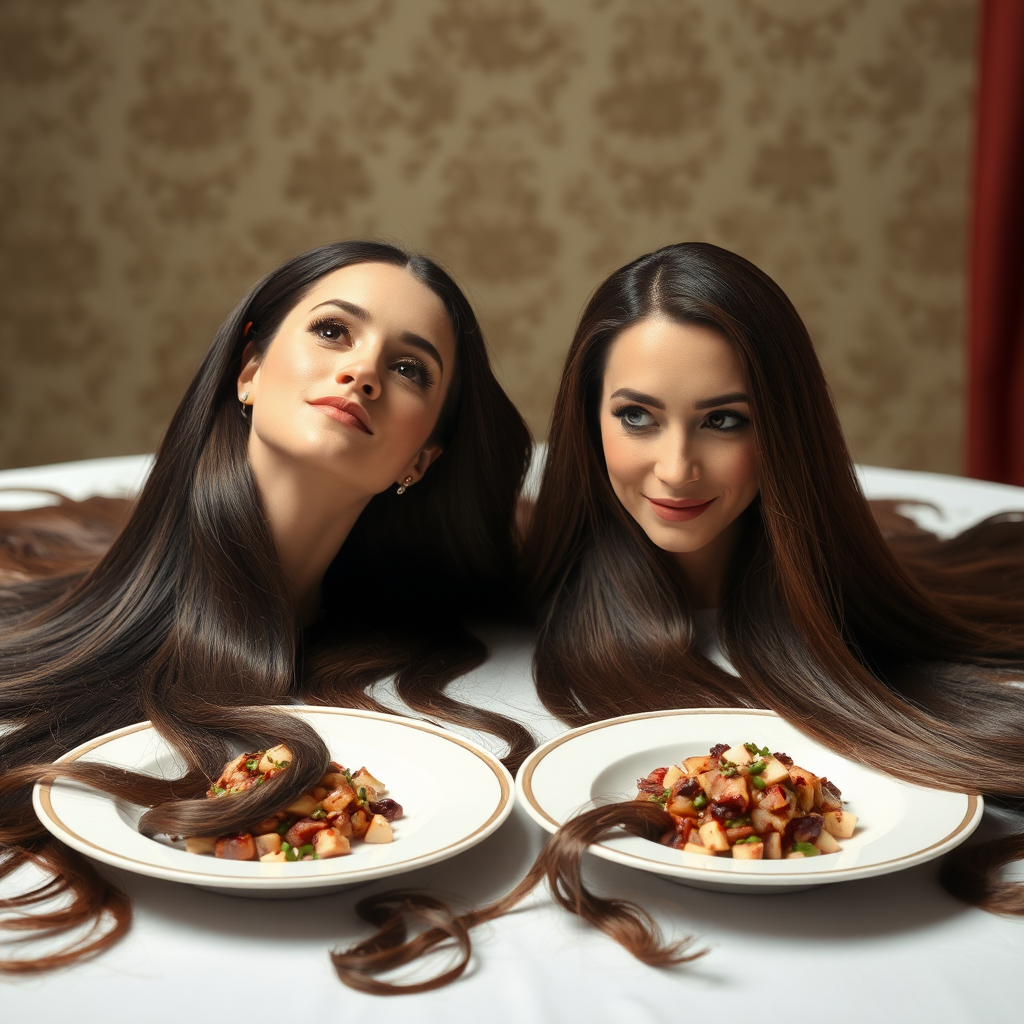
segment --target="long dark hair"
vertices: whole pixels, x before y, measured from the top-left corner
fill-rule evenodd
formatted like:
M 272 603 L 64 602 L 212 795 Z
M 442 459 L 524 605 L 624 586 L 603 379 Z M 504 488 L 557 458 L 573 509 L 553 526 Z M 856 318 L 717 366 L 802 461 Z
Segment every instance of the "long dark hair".
M 567 357 L 555 404 L 545 469 L 524 558 L 540 620 L 533 667 L 539 694 L 549 711 L 571 726 L 644 710 L 713 705 L 769 707 L 830 748 L 915 783 L 1017 800 L 1024 798 L 1024 776 L 1013 768 L 1024 751 L 1024 692 L 1008 683 L 1024 666 L 1024 518 L 1000 516 L 945 544 L 906 527 L 883 508 L 886 523 L 897 528 L 887 543 L 859 486 L 822 370 L 800 317 L 779 287 L 747 260 L 711 244 L 672 245 L 634 260 L 600 284 L 584 312 Z M 624 329 L 654 315 L 712 328 L 732 344 L 744 364 L 760 475 L 760 494 L 743 516 L 741 540 L 729 566 L 716 629 L 737 676 L 725 671 L 703 654 L 688 600 L 667 561 L 617 499 L 607 477 L 598 423 L 598 409 L 608 349 Z M 392 942 L 403 906 L 391 907 L 382 935 L 356 948 L 340 963 L 349 982 L 402 963 L 502 912 L 546 875 L 560 903 L 605 930 L 646 962 L 672 962 L 681 951 L 661 945 L 637 908 L 593 895 L 579 880 L 580 852 L 618 824 L 645 834 L 662 834 L 672 820 L 656 808 L 630 803 L 588 811 L 554 836 L 531 875 L 505 899 L 423 933 L 417 944 Z M 942 873 L 949 890 L 992 911 L 1024 913 L 1022 888 L 997 877 L 998 866 L 1024 854 L 1023 835 L 964 850 Z
M 330 756 L 314 731 L 291 716 L 261 708 L 300 696 L 311 702 L 382 708 L 365 691 L 370 682 L 397 674 L 399 695 L 415 710 L 496 733 L 509 742 L 508 763 L 517 764 L 534 745 L 528 731 L 508 719 L 459 704 L 442 693 L 449 680 L 484 660 L 487 651 L 461 624 L 465 617 L 513 605 L 515 505 L 531 450 L 527 428 L 491 372 L 484 341 L 472 309 L 451 277 L 431 260 L 382 243 L 355 241 L 327 245 L 291 259 L 258 283 L 218 330 L 160 445 L 151 474 L 123 528 L 101 560 L 85 568 L 68 554 L 76 544 L 57 544 L 45 575 L 34 579 L 10 572 L 0 590 L 0 720 L 13 728 L 0 738 L 0 881 L 29 859 L 51 869 L 53 882 L 2 905 L 18 911 L 33 907 L 62 887 L 74 897 L 67 910 L 31 918 L 44 931 L 112 917 L 111 928 L 44 959 L 3 962 L 1 970 L 49 968 L 97 952 L 124 931 L 130 915 L 126 899 L 79 856 L 50 838 L 31 813 L 30 784 L 57 773 L 49 763 L 89 737 L 148 718 L 181 754 L 188 768 L 185 778 L 167 783 L 87 765 L 60 771 L 151 807 L 140 825 L 146 833 L 205 835 L 233 832 L 285 805 L 321 776 Z M 404 267 L 442 299 L 456 338 L 455 373 L 433 435 L 444 451 L 417 487 L 400 497 L 393 490 L 373 497 L 323 580 L 325 616 L 303 635 L 297 635 L 291 601 L 246 455 L 249 428 L 236 399 L 236 381 L 248 339 L 262 352 L 302 295 L 326 273 L 367 261 Z M 235 744 L 250 749 L 285 742 L 295 756 L 291 768 L 268 784 L 226 800 L 201 799 L 209 779 L 216 778 Z M 46 531 L 35 528 L 34 545 L 6 544 L 8 567 L 38 574 Z M 357 612 L 334 585 L 338 567 L 366 582 Z M 96 526 L 95 508 L 80 519 Z

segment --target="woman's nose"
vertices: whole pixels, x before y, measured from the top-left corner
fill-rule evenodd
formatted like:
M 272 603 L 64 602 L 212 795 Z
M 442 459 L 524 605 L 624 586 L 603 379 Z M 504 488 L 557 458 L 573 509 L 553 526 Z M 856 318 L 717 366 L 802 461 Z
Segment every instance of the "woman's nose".
M 368 353 L 363 353 L 358 357 L 350 359 L 336 371 L 335 379 L 339 384 L 354 386 L 357 390 L 370 399 L 375 399 L 379 396 L 381 388 L 380 381 L 380 376 L 373 357 Z
M 655 468 L 655 475 L 668 487 L 678 490 L 699 480 L 701 475 L 700 464 L 692 445 L 678 439 L 666 439 L 666 444 L 659 453 Z

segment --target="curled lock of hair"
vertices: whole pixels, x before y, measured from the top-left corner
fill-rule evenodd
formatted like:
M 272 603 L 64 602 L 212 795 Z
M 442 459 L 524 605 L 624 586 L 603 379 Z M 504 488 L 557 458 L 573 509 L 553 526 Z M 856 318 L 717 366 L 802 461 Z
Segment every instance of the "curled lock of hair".
M 693 949 L 692 937 L 666 943 L 649 912 L 627 900 L 598 896 L 582 880 L 583 855 L 591 844 L 598 843 L 623 828 L 635 835 L 657 841 L 674 828 L 671 817 L 655 803 L 628 801 L 593 808 L 576 816 L 551 837 L 523 880 L 505 896 L 483 907 L 458 915 L 432 895 L 408 891 L 385 892 L 360 901 L 355 908 L 362 918 L 379 928 L 373 936 L 331 956 L 339 977 L 349 987 L 380 995 L 411 994 L 442 987 L 462 976 L 471 956 L 470 930 L 509 912 L 545 880 L 556 904 L 607 934 L 644 964 L 661 967 L 692 961 L 707 951 Z M 382 980 L 379 975 L 403 968 L 433 953 L 456 954 L 454 963 L 430 977 L 409 984 Z M 409 925 L 423 929 L 409 939 Z

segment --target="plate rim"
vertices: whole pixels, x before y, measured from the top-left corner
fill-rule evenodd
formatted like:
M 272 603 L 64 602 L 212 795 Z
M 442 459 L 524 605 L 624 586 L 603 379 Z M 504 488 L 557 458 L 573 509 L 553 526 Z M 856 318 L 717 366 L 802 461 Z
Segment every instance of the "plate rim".
M 966 840 L 979 824 L 984 808 L 984 799 L 979 795 L 946 791 L 967 798 L 967 807 L 961 820 L 941 839 L 922 849 L 890 860 L 868 865 L 820 869 L 812 872 L 795 869 L 785 874 L 761 875 L 753 872 L 742 874 L 691 866 L 666 864 L 609 846 L 606 842 L 590 844 L 589 850 L 604 859 L 630 867 L 687 881 L 711 882 L 731 887 L 761 887 L 806 886 L 858 880 L 910 868 L 939 856 Z M 532 781 L 534 772 L 547 755 L 562 745 L 590 732 L 642 719 L 706 715 L 749 715 L 779 719 L 795 728 L 794 724 L 770 709 L 705 707 L 670 709 L 629 714 L 586 724 L 556 736 L 534 750 L 523 764 L 516 778 L 516 788 L 523 807 L 533 820 L 553 834 L 562 826 L 542 808 L 533 790 Z M 899 778 L 879 772 L 898 784 L 919 789 Z M 818 741 L 809 736 L 810 741 L 825 746 Z M 879 771 L 864 764 L 866 770 Z
M 260 877 L 208 874 L 139 860 L 100 846 L 77 832 L 62 819 L 53 806 L 51 795 L 52 787 L 60 781 L 34 783 L 32 795 L 33 808 L 40 821 L 52 835 L 81 853 L 107 865 L 150 877 L 211 888 L 259 891 L 339 888 L 421 868 L 458 855 L 485 839 L 507 819 L 515 803 L 515 785 L 510 773 L 497 757 L 473 741 L 426 721 L 368 710 L 315 705 L 269 705 L 266 710 L 315 715 L 325 714 L 351 718 L 365 718 L 429 733 L 469 750 L 494 774 L 499 786 L 498 802 L 488 818 L 470 833 L 440 849 L 416 855 L 405 861 L 363 868 L 346 873 L 310 875 L 292 878 L 286 876 Z M 72 762 L 116 739 L 151 729 L 159 736 L 152 722 L 148 720 L 122 727 L 89 740 L 62 755 L 53 763 Z M 82 787 L 101 794 L 92 787 Z M 118 798 L 106 794 L 112 801 Z

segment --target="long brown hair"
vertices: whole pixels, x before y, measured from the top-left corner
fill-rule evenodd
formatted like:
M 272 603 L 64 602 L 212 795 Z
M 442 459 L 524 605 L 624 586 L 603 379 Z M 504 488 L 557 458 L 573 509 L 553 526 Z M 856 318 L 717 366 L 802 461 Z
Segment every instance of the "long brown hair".
M 950 542 L 941 543 L 880 510 L 893 535 L 887 544 L 860 489 L 826 382 L 802 320 L 779 286 L 744 258 L 710 244 L 692 243 L 664 247 L 621 268 L 595 290 L 569 349 L 555 404 L 545 469 L 524 558 L 540 622 L 533 663 L 538 692 L 550 712 L 572 726 L 644 710 L 715 705 L 769 707 L 833 750 L 918 784 L 1018 800 L 1024 797 L 1024 776 L 1015 768 L 1024 752 L 1024 691 L 1008 684 L 1024 667 L 1024 522 L 1019 515 L 998 516 Z M 606 473 L 597 413 L 608 349 L 624 329 L 654 315 L 712 328 L 733 344 L 744 365 L 761 480 L 760 494 L 743 516 L 741 539 L 728 570 L 717 626 L 719 639 L 738 675 L 727 673 L 703 654 L 687 598 L 667 560 L 615 497 Z M 383 933 L 341 959 L 346 981 L 405 962 L 467 926 L 498 915 L 546 876 L 559 902 L 604 929 L 648 963 L 677 955 L 644 927 L 639 908 L 594 896 L 579 880 L 580 853 L 615 824 L 659 834 L 672 824 L 667 814 L 633 803 L 595 809 L 562 827 L 526 880 L 508 897 L 404 943 L 395 941 L 402 912 L 416 910 L 408 901 L 394 906 Z M 1024 854 L 1024 835 L 965 850 L 942 871 L 949 890 L 992 911 L 1024 913 L 1024 892 L 995 875 L 999 866 Z
M 29 859 L 52 870 L 53 881 L 21 897 L 0 902 L 0 908 L 24 912 L 62 888 L 73 896 L 68 910 L 8 920 L 7 927 L 59 930 L 111 916 L 108 930 L 45 958 L 3 961 L 0 970 L 25 971 L 52 967 L 100 951 L 126 929 L 131 914 L 126 898 L 82 858 L 49 837 L 33 815 L 29 799 L 33 781 L 68 774 L 150 807 L 140 826 L 147 834 L 221 834 L 238 830 L 287 804 L 321 776 L 330 755 L 314 731 L 291 716 L 261 708 L 300 696 L 311 702 L 382 708 L 365 692 L 368 683 L 396 674 L 401 697 L 416 710 L 496 733 L 509 743 L 508 763 L 515 766 L 534 745 L 528 730 L 506 718 L 458 703 L 442 693 L 448 681 L 485 659 L 486 649 L 460 625 L 464 617 L 511 605 L 515 563 L 514 510 L 530 451 L 529 431 L 491 372 L 484 341 L 472 309 L 451 277 L 430 260 L 385 244 L 359 241 L 330 244 L 291 259 L 260 282 L 223 323 L 160 444 L 151 474 L 123 528 L 103 557 L 84 567 L 76 541 L 100 548 L 103 527 L 116 521 L 108 506 L 46 511 L 0 549 L 9 570 L 0 580 L 0 721 L 11 727 L 0 739 L 0 881 Z M 393 489 L 372 499 L 323 580 L 325 616 L 302 636 L 294 632 L 294 612 L 247 458 L 248 424 L 239 411 L 235 385 L 246 341 L 265 351 L 286 315 L 317 280 L 338 268 L 368 261 L 404 267 L 441 298 L 456 338 L 455 374 L 434 433 L 444 452 L 417 487 L 399 498 Z M 148 718 L 182 755 L 189 771 L 168 783 L 94 766 L 46 767 L 68 749 L 100 733 Z M 285 742 L 294 755 L 291 769 L 264 786 L 216 802 L 200 798 L 236 745 L 249 749 Z M 335 580 L 340 570 L 365 582 L 358 610 L 349 606 Z M 68 543 L 68 521 L 79 530 Z

